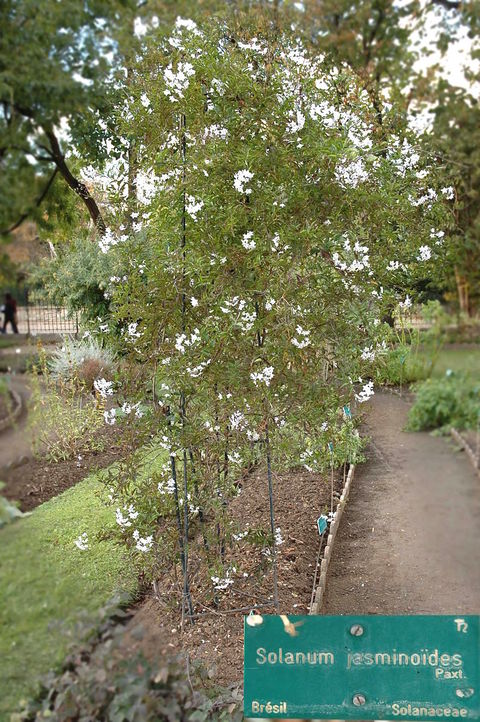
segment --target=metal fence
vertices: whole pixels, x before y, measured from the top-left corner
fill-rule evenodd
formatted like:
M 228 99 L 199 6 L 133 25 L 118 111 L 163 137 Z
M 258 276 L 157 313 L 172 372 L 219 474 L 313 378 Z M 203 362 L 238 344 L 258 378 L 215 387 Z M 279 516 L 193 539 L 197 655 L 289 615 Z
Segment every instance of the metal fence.
M 51 303 L 37 292 L 30 292 L 23 286 L 3 289 L 0 301 L 2 307 L 5 292 L 9 292 L 17 302 L 17 325 L 19 333 L 31 336 L 40 335 L 77 335 L 79 326 L 77 314 L 69 314 L 66 308 Z M 3 314 L 0 314 L 0 327 L 3 326 Z M 7 334 L 12 331 L 10 323 L 7 328 Z
M 26 305 L 18 306 L 17 321 L 18 329 L 19 333 L 23 333 L 29 335 L 40 335 L 44 334 L 61 335 L 65 335 L 70 334 L 75 336 L 78 332 L 78 316 L 69 316 L 67 309 L 46 303 L 28 302 Z

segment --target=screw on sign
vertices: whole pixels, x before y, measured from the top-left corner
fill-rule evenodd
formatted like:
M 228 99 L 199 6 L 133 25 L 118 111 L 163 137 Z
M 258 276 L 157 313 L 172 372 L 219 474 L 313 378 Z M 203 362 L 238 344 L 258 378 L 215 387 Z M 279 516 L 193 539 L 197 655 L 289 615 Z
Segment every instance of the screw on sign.
M 248 718 L 375 720 L 438 720 L 444 722 L 446 717 L 480 721 L 480 616 L 425 616 L 289 616 L 260 615 L 256 612 L 245 620 L 245 675 L 244 714 Z

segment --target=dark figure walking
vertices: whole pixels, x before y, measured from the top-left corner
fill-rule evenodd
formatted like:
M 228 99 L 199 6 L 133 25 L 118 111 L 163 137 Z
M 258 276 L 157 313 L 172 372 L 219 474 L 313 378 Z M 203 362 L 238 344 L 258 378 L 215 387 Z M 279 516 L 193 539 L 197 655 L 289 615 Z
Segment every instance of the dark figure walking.
M 6 333 L 7 324 L 10 323 L 15 334 L 18 334 L 17 319 L 17 305 L 15 300 L 10 293 L 5 293 L 5 303 L 3 311 L 4 313 L 4 321 L 2 329 L 1 328 L 2 333 Z

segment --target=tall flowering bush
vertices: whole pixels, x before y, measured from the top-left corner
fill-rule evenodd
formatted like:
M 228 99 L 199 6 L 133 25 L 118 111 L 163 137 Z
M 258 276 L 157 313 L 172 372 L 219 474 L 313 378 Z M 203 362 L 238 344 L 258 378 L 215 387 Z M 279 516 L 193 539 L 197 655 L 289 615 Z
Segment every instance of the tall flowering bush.
M 158 560 L 164 547 L 166 509 L 176 525 L 183 571 L 185 609 L 192 614 L 188 570 L 191 523 L 199 524 L 214 585 L 223 589 L 220 571 L 226 544 L 233 543 L 225 508 L 242 470 L 254 459 L 264 458 L 270 494 L 271 550 L 275 584 L 276 537 L 272 468 L 299 463 L 313 470 L 329 468 L 338 438 L 348 450 L 345 428 L 352 428 L 352 448 L 357 448 L 349 408 L 367 401 L 373 392 L 369 368 L 384 346 L 383 305 L 392 303 L 398 288 L 441 257 L 446 211 L 441 191 L 436 190 L 435 169 L 422 158 L 393 108 L 385 107 L 382 126 L 368 96 L 348 67 L 330 67 L 322 57 L 314 57 L 292 37 L 240 37 L 222 25 L 201 28 L 180 17 L 171 36 L 145 47 L 118 116 L 124 136 L 135 139 L 138 162 L 137 185 L 138 205 L 131 234 L 123 228 L 109 229 L 99 243 L 118 271 L 109 281 L 113 328 L 122 352 L 143 374 L 127 392 L 138 397 L 106 412 L 108 423 L 123 415 L 138 422 L 164 452 L 164 462 L 135 485 L 124 480 L 111 490 L 120 503 L 118 521 L 128 539 L 140 552 Z M 130 478 L 136 478 L 137 466 L 130 464 Z

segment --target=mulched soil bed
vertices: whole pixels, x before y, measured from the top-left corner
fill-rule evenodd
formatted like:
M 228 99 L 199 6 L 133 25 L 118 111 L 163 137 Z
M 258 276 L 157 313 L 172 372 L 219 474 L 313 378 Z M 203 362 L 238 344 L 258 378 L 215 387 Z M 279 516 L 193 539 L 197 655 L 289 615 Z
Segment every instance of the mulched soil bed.
M 7 485 L 1 489 L 1 494 L 7 498 L 19 502 L 21 511 L 30 511 L 42 503 L 70 488 L 83 479 L 90 473 L 108 466 L 125 455 L 127 450 L 122 442 L 116 429 L 111 427 L 105 427 L 97 435 L 103 442 L 104 451 L 87 451 L 65 461 L 53 462 L 49 463 L 44 459 L 30 459 L 16 468 L 0 470 L 0 479 Z
M 156 597 L 151 595 L 140 605 L 126 628 L 125 641 L 125 656 L 140 649 L 151 662 L 179 652 L 187 653 L 191 661 L 200 661 L 207 669 L 212 680 L 221 685 L 229 685 L 241 681 L 243 660 L 243 615 L 256 608 L 262 613 L 275 614 L 274 605 L 259 608 L 260 603 L 272 598 L 272 575 L 269 561 L 258 547 L 240 541 L 233 550 L 227 551 L 227 562 L 236 567 L 235 583 L 226 590 L 218 593 L 218 607 L 214 608 L 211 599 L 212 586 L 205 581 L 207 574 L 199 559 L 190 558 L 190 585 L 196 617 L 194 626 L 187 621 L 182 632 L 179 605 L 172 601 L 180 598 L 181 579 L 179 569 L 158 580 Z M 316 518 L 330 507 L 330 481 L 315 474 L 298 470 L 276 476 L 274 482 L 276 526 L 280 527 L 284 542 L 278 548 L 279 612 L 287 614 L 306 614 L 309 610 L 319 539 L 316 524 Z M 241 493 L 229 504 L 230 517 L 242 529 L 262 527 L 267 532 L 269 527 L 267 479 L 264 470 L 257 469 L 243 480 Z M 343 477 L 339 475 L 335 482 L 335 506 L 338 501 L 343 484 Z M 247 607 L 246 611 L 234 612 L 238 607 Z M 144 630 L 139 640 L 139 629 Z

